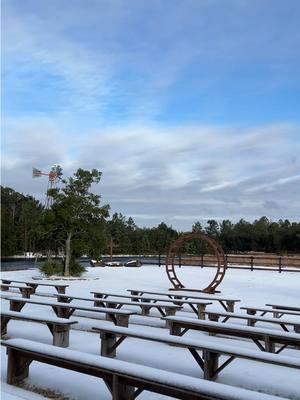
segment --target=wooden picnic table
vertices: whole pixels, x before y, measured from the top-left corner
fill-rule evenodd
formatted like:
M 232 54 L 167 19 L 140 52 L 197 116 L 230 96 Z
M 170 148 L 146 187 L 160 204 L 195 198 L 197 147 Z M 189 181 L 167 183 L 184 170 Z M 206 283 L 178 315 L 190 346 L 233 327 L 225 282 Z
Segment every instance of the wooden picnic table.
M 34 289 L 33 288 L 29 286 L 25 286 L 10 284 L 6 284 L 2 283 L 1 286 L 1 291 L 7 291 L 10 289 L 8 288 L 18 289 L 22 295 L 23 298 L 30 298 L 30 295 L 34 293 Z
M 193 293 L 191 294 L 187 292 L 180 291 L 158 292 L 135 289 L 128 289 L 129 293 L 130 291 L 133 296 L 141 296 L 144 294 L 151 294 L 165 296 L 169 297 L 171 299 L 194 299 L 211 301 L 215 301 L 219 302 L 224 309 L 229 312 L 234 312 L 235 303 L 240 301 L 239 299 L 235 299 L 221 296 L 208 295 L 196 295 Z
M 248 359 L 254 361 L 263 362 L 298 369 L 300 369 L 300 359 L 295 357 L 289 357 L 258 351 L 251 350 L 241 347 L 233 346 L 226 343 L 221 343 L 212 338 L 208 339 L 204 337 L 197 339 L 186 338 L 169 335 L 161 333 L 142 331 L 138 329 L 110 326 L 102 324 L 98 324 L 92 329 L 100 334 L 101 344 L 101 355 L 112 358 L 116 357 L 116 351 L 120 344 L 124 342 L 127 338 L 135 338 L 139 340 L 143 340 L 157 342 L 183 348 L 189 351 L 198 365 L 203 371 L 204 375 L 204 379 L 212 380 L 217 378 L 218 374 L 236 358 Z M 220 356 L 229 356 L 228 360 L 223 360 L 223 364 L 220 365 Z M 199 354 L 199 350 L 202 351 L 202 356 Z
M 52 283 L 47 283 L 35 281 L 25 281 L 10 279 L 4 278 L 6 279 L 1 279 L 4 285 L 5 284 L 10 285 L 11 283 L 12 282 L 25 284 L 30 287 L 33 288 L 33 292 L 34 294 L 38 286 L 47 286 L 54 287 L 57 291 L 59 293 L 64 294 L 66 289 L 69 285 L 64 284 Z M 5 289 L 8 290 L 8 289 L 9 288 Z
M 111 308 L 89 307 L 78 305 L 56 302 L 34 300 L 15 297 L 10 297 L 8 298 L 3 298 L 10 302 L 10 310 L 20 312 L 25 305 L 26 304 L 30 304 L 42 306 L 50 306 L 58 317 L 63 318 L 69 319 L 76 309 L 78 310 L 105 314 L 107 320 L 113 321 L 115 325 L 128 326 L 129 316 L 136 313 L 131 311 L 125 310 L 119 310 Z
M 50 331 L 53 337 L 53 345 L 61 347 L 69 347 L 69 333 L 71 325 L 78 323 L 78 321 L 71 321 L 67 319 L 61 318 L 47 317 L 39 316 L 12 311 L 1 311 L 1 338 L 7 334 L 7 325 L 10 320 L 19 320 L 37 323 L 46 324 Z
M 288 326 L 292 326 L 296 333 L 300 333 L 300 320 L 284 320 L 277 318 L 269 318 L 260 316 L 256 316 L 247 314 L 232 313 L 226 312 L 217 312 L 207 311 L 208 319 L 212 321 L 216 321 L 219 322 L 220 318 L 225 318 L 221 322 L 225 323 L 230 319 L 243 319 L 247 320 L 247 326 L 255 326 L 257 321 L 274 324 L 279 325 L 284 331 L 289 332 Z
M 272 313 L 274 318 L 280 318 L 284 315 L 292 315 L 300 317 L 300 312 L 296 311 L 281 309 L 277 308 L 259 307 L 244 306 L 239 308 L 242 309 L 246 310 L 247 314 L 252 315 L 256 315 L 257 312 L 261 312 L 260 316 L 263 316 L 268 313 Z
M 59 302 L 69 303 L 73 300 L 90 301 L 94 302 L 94 306 L 97 307 L 111 308 L 120 309 L 125 305 L 141 307 L 143 317 L 144 316 L 149 316 L 151 308 L 156 308 L 163 317 L 169 315 L 175 315 L 176 311 L 180 310 L 182 308 L 173 304 L 154 303 L 144 302 L 133 303 L 130 301 L 116 300 L 99 298 L 87 298 L 83 297 L 66 295 L 62 295 L 58 294 L 56 296 Z
M 107 292 L 92 291 L 91 293 L 95 295 L 93 296 L 98 299 L 106 299 L 110 297 L 114 297 L 127 298 L 137 303 L 141 302 L 158 303 L 156 302 L 167 303 L 171 303 L 179 306 L 188 305 L 197 316 L 200 319 L 205 319 L 205 315 L 206 307 L 213 302 L 208 301 L 193 299 L 175 299 L 177 300 L 167 298 L 147 297 L 135 295 L 130 295 L 118 294 Z
M 23 339 L 10 339 L 0 344 L 6 346 L 8 358 L 7 383 L 13 385 L 19 384 L 29 376 L 29 366 L 34 361 L 63 368 L 62 374 L 65 369 L 97 377 L 103 379 L 110 391 L 112 400 L 134 400 L 145 390 L 183 400 L 278 400 L 278 397 L 266 394 L 221 384 L 159 369 L 135 364 L 123 361 L 110 359 L 96 355 L 52 346 Z M 87 387 L 87 398 L 90 398 Z
M 284 310 L 295 311 L 300 312 L 300 307 L 284 305 L 272 304 L 266 304 L 266 306 L 270 306 L 275 309 L 280 309 Z
M 213 334 L 221 334 L 227 336 L 233 336 L 247 338 L 253 341 L 261 351 L 265 351 L 275 353 L 279 353 L 288 346 L 299 348 L 300 344 L 300 334 L 287 332 L 280 332 L 275 330 L 252 327 L 239 326 L 235 324 L 227 324 L 210 321 L 204 321 L 191 318 L 172 317 L 165 317 L 164 319 L 168 320 L 170 328 L 170 334 L 178 336 L 182 336 L 189 330 L 195 330 L 204 331 Z M 282 346 L 277 351 L 275 347 L 276 344 L 282 344 Z M 263 346 L 260 341 L 264 343 Z

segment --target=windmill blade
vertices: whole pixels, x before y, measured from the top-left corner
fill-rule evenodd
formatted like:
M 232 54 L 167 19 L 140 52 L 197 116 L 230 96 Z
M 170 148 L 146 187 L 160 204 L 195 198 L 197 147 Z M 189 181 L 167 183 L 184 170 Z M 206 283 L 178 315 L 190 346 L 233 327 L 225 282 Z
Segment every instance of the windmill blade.
M 40 169 L 34 168 L 33 167 L 32 176 L 33 178 L 38 177 L 40 177 L 42 175 L 42 171 L 38 170 Z

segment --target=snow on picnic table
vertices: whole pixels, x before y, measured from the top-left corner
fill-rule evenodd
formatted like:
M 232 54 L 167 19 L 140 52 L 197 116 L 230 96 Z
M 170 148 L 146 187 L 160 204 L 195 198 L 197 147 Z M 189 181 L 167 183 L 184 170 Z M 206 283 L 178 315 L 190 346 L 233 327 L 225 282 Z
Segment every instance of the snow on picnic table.
M 300 273 L 267 271 L 254 271 L 229 269 L 220 287 L 221 295 L 242 300 L 236 306 L 236 311 L 242 306 L 263 306 L 267 303 L 273 303 L 300 306 Z M 88 268 L 85 274 L 86 280 L 68 281 L 55 281 L 55 283 L 68 283 L 67 294 L 84 297 L 91 297 L 90 291 L 101 291 L 124 294 L 129 294 L 126 290 L 131 287 L 152 291 L 166 291 L 170 286 L 164 267 L 152 266 L 144 266 L 140 268 Z M 298 370 L 245 360 L 236 359 L 219 375 L 217 382 L 238 387 L 242 387 L 295 400 L 300 400 L 300 374 Z M 158 343 L 129 338 L 117 349 L 117 359 L 196 377 L 202 378 L 203 373 L 189 353 L 184 349 Z M 34 362 L 30 368 L 30 374 L 27 381 L 29 385 L 62 393 L 66 398 L 75 400 L 96 399 L 107 400 L 111 397 L 103 381 L 90 376 Z M 99 354 L 100 344 L 99 334 L 82 331 L 96 325 L 97 319 L 103 321 L 104 315 L 77 311 L 70 319 L 79 321 L 70 332 L 70 348 L 92 354 Z M 47 326 L 21 321 L 9 321 L 8 334 L 10 338 L 21 338 L 51 344 L 52 338 Z M 186 287 L 200 289 L 206 287 L 217 271 L 212 268 L 185 267 L 175 270 Z M 153 309 L 150 313 L 154 318 L 135 316 L 130 317 L 130 326 L 149 333 L 169 334 L 157 311 Z M 28 399 L 44 398 L 36 395 L 26 397 L 14 391 L 14 387 L 5 384 L 6 378 L 6 358 L 5 349 L 2 349 L 2 371 L 1 375 L 2 385 L 2 399 L 9 399 L 8 395 Z M 2 278 L 24 280 L 30 280 L 39 273 L 30 269 L 21 271 L 7 271 L 2 273 Z M 217 337 L 215 339 L 224 344 L 256 350 L 255 343 L 246 340 Z M 54 316 L 52 309 L 28 304 L 24 308 L 24 312 L 34 315 Z M 165 399 L 167 397 L 144 391 L 138 398 L 142 400 Z M 37 294 L 56 294 L 55 288 L 38 286 Z M 206 333 L 189 331 L 185 336 L 195 340 L 201 336 L 208 338 Z M 280 354 L 300 358 L 300 350 L 286 349 Z M 178 316 L 196 318 L 195 314 L 185 306 Z M 219 302 L 214 302 L 206 308 L 212 311 L 223 311 Z M 257 327 L 280 330 L 276 325 L 259 322 Z M 126 306 L 122 308 L 136 311 L 141 311 L 135 306 Z M 8 309 L 8 301 L 2 300 L 2 309 Z M 245 326 L 247 322 L 237 319 L 234 323 Z M 76 301 L 77 304 L 92 306 L 92 303 Z M 300 320 L 300 317 L 288 316 L 288 319 Z M 42 299 L 37 296 L 31 296 L 35 299 Z M 13 295 L 20 294 L 15 290 Z M 104 321 L 108 326 L 112 323 Z M 4 292 L 5 296 L 10 292 Z

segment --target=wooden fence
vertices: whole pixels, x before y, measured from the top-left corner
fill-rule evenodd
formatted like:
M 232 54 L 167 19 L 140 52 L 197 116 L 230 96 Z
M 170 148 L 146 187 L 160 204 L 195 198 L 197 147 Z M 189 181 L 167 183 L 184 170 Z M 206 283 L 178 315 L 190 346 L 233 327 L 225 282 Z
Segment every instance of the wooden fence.
M 300 272 L 300 256 L 279 256 L 275 254 L 226 254 L 227 266 L 229 268 L 235 268 L 255 270 L 275 270 L 280 272 L 284 271 L 293 272 Z M 187 255 L 178 255 L 174 263 L 179 266 L 186 265 L 205 267 L 213 267 L 217 265 L 217 258 L 213 255 L 204 254 L 199 256 Z M 165 256 L 158 256 L 158 264 L 162 266 L 165 262 Z

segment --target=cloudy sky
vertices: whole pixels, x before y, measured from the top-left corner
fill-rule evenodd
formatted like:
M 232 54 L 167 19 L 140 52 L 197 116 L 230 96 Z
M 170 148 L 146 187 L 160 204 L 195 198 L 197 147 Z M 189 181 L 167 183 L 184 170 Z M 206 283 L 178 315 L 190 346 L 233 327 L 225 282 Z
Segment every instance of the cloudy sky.
M 130 0 L 25 0 L 2 0 L 2 184 L 43 199 L 47 181 L 30 177 L 33 166 L 47 172 L 54 163 L 59 163 L 68 177 L 79 167 L 88 169 L 97 168 L 103 172 L 102 182 L 94 189 L 113 210 L 134 218 L 139 226 L 152 226 L 164 221 L 176 228 L 189 230 L 193 222 L 212 218 L 237 220 L 242 217 L 249 220 L 265 215 L 272 219 L 287 218 L 300 221 L 300 2 L 296 0 Z

